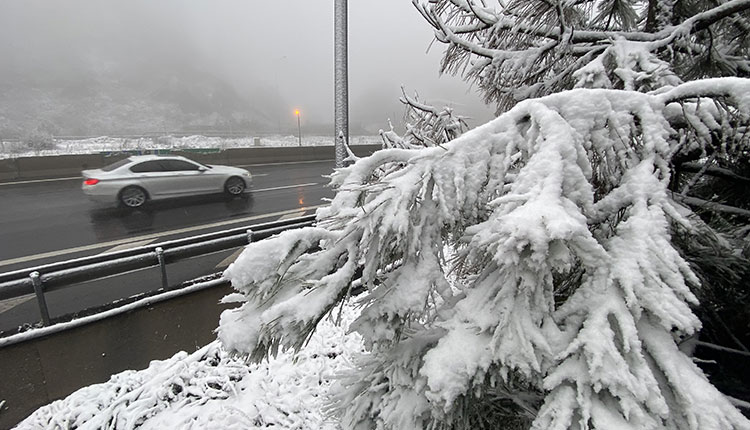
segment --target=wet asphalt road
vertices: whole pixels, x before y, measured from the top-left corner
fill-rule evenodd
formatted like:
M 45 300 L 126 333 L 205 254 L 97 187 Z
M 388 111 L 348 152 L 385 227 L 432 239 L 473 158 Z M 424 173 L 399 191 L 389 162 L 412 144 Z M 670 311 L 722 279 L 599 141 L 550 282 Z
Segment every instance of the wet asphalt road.
M 0 273 L 110 251 L 124 247 L 143 245 L 290 217 L 313 213 L 314 207 L 326 203 L 320 200 L 333 194 L 326 186 L 327 179 L 321 176 L 331 172 L 333 161 L 246 166 L 254 176 L 252 191 L 246 198 L 228 199 L 221 195 L 194 197 L 153 203 L 137 211 L 97 205 L 89 201 L 80 190 L 81 180 L 77 178 L 23 183 L 0 183 Z M 160 288 L 158 267 L 134 272 L 123 276 L 85 283 L 47 294 L 49 310 L 52 318 Z M 236 251 L 231 250 L 168 265 L 170 285 L 222 270 Z M 11 302 L 0 302 L 0 332 L 7 332 L 20 325 L 37 321 L 40 315 L 35 300 L 27 298 Z

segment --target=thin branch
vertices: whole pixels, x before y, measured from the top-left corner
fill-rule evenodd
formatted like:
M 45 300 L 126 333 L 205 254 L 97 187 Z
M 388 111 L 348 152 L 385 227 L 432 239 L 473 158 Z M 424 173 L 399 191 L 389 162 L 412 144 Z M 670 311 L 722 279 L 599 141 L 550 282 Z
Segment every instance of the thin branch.
M 404 104 L 409 105 L 418 110 L 425 112 L 430 113 L 436 116 L 439 116 L 439 111 L 435 107 L 420 102 L 415 98 L 409 97 L 405 90 L 403 86 L 401 88 L 404 98 L 400 101 Z
M 431 15 L 433 21 L 442 33 L 444 40 L 438 37 L 439 41 L 452 43 L 476 55 L 488 58 L 493 58 L 495 54 L 501 51 L 485 48 L 455 35 L 436 14 L 432 9 L 425 11 Z
M 745 401 L 729 396 L 725 394 L 725 396 L 735 407 L 742 408 L 748 410 L 750 410 L 750 402 Z
M 480 10 L 480 8 L 476 8 L 473 4 L 471 0 L 468 0 L 467 3 L 471 11 L 477 19 L 486 25 L 490 26 L 494 24 L 492 20 L 494 17 L 494 15 L 485 11 Z
M 750 1 L 746 0 L 733 0 L 735 1 L 730 1 L 703 13 L 697 14 L 689 19 L 688 21 L 692 20 L 692 33 L 706 29 L 711 25 L 725 18 L 750 8 Z
M 703 97 L 710 98 L 731 97 L 735 94 L 750 90 L 750 86 L 747 79 L 739 78 L 713 78 L 711 79 L 704 79 L 697 81 L 686 82 L 668 91 L 657 96 L 659 101 L 665 105 L 671 103 L 683 100 L 699 98 Z
M 733 0 L 704 12 L 695 15 L 679 25 L 668 27 L 656 33 L 644 32 L 612 31 L 580 30 L 572 30 L 568 39 L 570 43 L 597 43 L 620 39 L 636 42 L 655 42 L 668 43 L 679 35 L 695 33 L 704 30 L 717 22 L 734 14 L 750 9 L 750 0 Z M 483 16 L 481 21 L 485 26 L 491 23 L 495 31 L 508 30 L 537 37 L 560 41 L 565 36 L 559 27 L 545 26 L 547 25 L 532 26 L 519 22 L 515 18 L 508 15 L 495 16 L 494 22 L 489 20 L 488 16 Z M 431 15 L 429 21 L 431 25 L 440 30 L 446 29 L 454 34 L 469 33 L 470 27 L 465 26 L 451 27 L 441 21 L 434 10 L 423 11 L 421 6 L 416 6 L 424 16 L 426 12 Z M 412 0 L 414 4 L 418 4 L 416 0 Z
M 741 176 L 728 169 L 712 166 L 702 165 L 695 162 L 685 162 L 680 165 L 680 169 L 686 172 L 698 172 L 702 170 L 704 174 L 728 180 L 740 182 L 750 183 L 750 177 Z
M 697 341 L 695 345 L 713 349 L 719 351 L 726 352 L 743 356 L 750 357 L 750 352 L 746 351 L 743 351 L 718 345 L 713 343 L 701 341 Z
M 746 217 L 750 219 L 750 210 L 747 210 L 731 206 L 708 201 L 699 198 L 679 195 L 677 194 L 673 194 L 674 199 L 691 206 L 699 207 L 702 209 Z
M 712 309 L 710 311 L 714 320 L 719 323 L 725 332 L 735 343 L 741 350 L 745 351 L 750 352 L 750 351 L 743 343 L 734 333 L 724 321 L 717 311 Z
M 681 196 L 686 196 L 689 190 L 697 183 L 714 161 L 716 157 L 716 152 L 714 152 L 709 159 L 705 164 L 690 180 L 683 188 L 681 192 Z

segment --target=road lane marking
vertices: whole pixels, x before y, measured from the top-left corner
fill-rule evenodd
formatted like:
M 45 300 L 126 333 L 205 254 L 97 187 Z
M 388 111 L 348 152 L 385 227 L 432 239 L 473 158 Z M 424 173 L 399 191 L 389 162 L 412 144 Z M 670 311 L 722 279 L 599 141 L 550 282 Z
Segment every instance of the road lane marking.
M 300 184 L 285 186 L 275 187 L 260 189 L 251 189 L 252 192 L 258 192 L 269 191 L 286 189 L 295 188 L 306 187 L 320 185 L 325 185 L 320 183 L 314 182 L 315 183 L 310 183 Z
M 322 159 L 318 160 L 301 161 L 293 162 L 283 162 L 267 163 L 251 164 L 237 165 L 237 167 L 251 167 L 270 166 L 285 165 L 306 164 L 310 164 L 328 162 L 334 162 L 334 159 Z
M 14 264 L 23 263 L 40 259 L 60 256 L 80 252 L 112 247 L 132 242 L 158 238 L 173 235 L 198 231 L 211 228 L 224 226 L 257 220 L 265 218 L 270 218 L 282 216 L 287 214 L 316 209 L 327 205 L 314 205 L 282 211 L 245 217 L 178 229 L 144 235 L 95 244 L 87 245 L 21 257 L 0 261 L 0 267 Z
M 11 185 L 29 184 L 34 183 L 39 183 L 59 181 L 79 180 L 83 178 L 80 176 L 75 177 L 55 178 L 49 179 L 27 180 L 23 181 L 7 182 L 0 182 L 0 186 Z
M 215 269 L 224 269 L 226 268 L 237 259 L 242 252 L 245 248 L 244 246 L 238 249 L 215 266 Z
M 298 211 L 298 212 L 287 214 L 282 216 L 278 219 L 279 221 L 293 218 L 300 217 L 304 215 L 306 211 Z
M 103 254 L 134 248 L 140 246 L 144 246 L 150 243 L 154 242 L 155 239 L 146 239 L 146 240 L 130 242 L 120 245 L 114 247 L 101 253 Z
M 26 302 L 35 298 L 35 294 L 29 294 L 31 295 L 26 295 L 2 301 L 0 301 L 0 314 L 4 313 Z

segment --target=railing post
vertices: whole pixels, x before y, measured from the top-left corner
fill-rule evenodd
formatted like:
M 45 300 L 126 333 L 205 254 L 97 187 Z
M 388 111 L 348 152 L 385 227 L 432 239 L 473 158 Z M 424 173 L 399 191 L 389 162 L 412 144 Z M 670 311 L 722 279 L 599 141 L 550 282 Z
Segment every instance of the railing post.
M 0 296 L 3 300 L 16 298 L 22 295 L 29 295 L 28 282 L 32 282 L 43 323 L 48 325 L 51 320 L 46 302 L 46 289 L 57 290 L 79 283 L 112 276 L 118 276 L 131 271 L 154 267 L 152 257 L 156 255 L 162 279 L 162 288 L 169 288 L 167 269 L 166 253 L 162 246 L 167 246 L 170 251 L 170 261 L 174 262 L 193 257 L 204 255 L 208 252 L 233 249 L 242 245 L 243 238 L 247 245 L 271 234 L 313 224 L 315 215 L 302 217 L 303 220 L 264 223 L 259 225 L 245 226 L 197 238 L 188 238 L 163 244 L 139 248 L 132 253 L 128 251 L 107 255 L 86 257 L 78 259 L 48 264 L 0 274 Z M 205 245 L 213 251 L 200 249 Z M 40 273 L 44 273 L 46 278 L 41 278 Z M 223 243 L 211 244 L 215 240 Z M 257 238 L 253 229 L 257 229 Z
M 31 279 L 39 308 L 42 320 L 44 326 L 50 325 L 50 318 L 44 294 L 42 280 L 41 280 L 39 272 L 35 271 L 29 274 Z
M 162 286 L 165 290 L 168 286 L 167 274 L 163 248 L 157 247 L 155 250 L 160 267 L 161 273 Z

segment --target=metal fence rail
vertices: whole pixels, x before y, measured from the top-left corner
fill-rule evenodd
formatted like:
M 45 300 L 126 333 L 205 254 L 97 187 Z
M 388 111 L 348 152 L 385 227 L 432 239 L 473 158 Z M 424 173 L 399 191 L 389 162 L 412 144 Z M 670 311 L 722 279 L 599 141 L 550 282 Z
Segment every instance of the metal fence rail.
M 259 224 L 138 247 L 125 250 L 91 256 L 33 267 L 0 274 L 0 300 L 11 299 L 35 293 L 43 324 L 47 326 L 50 322 L 49 313 L 46 306 L 45 293 L 62 289 L 74 284 L 126 273 L 131 271 L 159 266 L 161 270 L 161 279 L 162 287 L 168 287 L 167 265 L 190 258 L 247 245 L 248 243 L 266 238 L 288 229 L 305 227 L 313 224 L 315 215 Z

